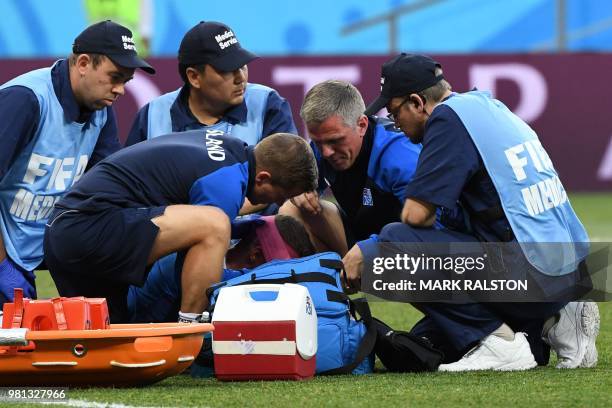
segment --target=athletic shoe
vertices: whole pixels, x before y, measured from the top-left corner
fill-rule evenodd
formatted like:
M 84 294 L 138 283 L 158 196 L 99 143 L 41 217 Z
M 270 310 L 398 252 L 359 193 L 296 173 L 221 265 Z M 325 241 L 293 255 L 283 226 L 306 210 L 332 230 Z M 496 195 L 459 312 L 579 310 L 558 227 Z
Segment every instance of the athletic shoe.
M 557 368 L 565 368 L 570 369 L 580 367 L 594 367 L 597 363 L 598 354 L 596 347 L 596 339 L 599 332 L 600 320 L 599 312 L 597 304 L 593 302 L 570 302 L 559 313 L 559 320 L 548 332 L 544 337 L 544 341 L 550 345 L 556 353 L 558 357 L 558 361 Z
M 581 368 L 591 368 L 596 366 L 598 361 L 598 351 L 594 341 L 587 344 L 585 355 L 581 362 L 579 366 Z
M 537 366 L 524 333 L 515 333 L 514 340 L 508 341 L 494 335 L 489 335 L 465 355 L 457 362 L 449 364 L 443 364 L 439 366 L 439 371 L 456 372 L 482 370 L 513 371 L 519 371 L 531 369 Z

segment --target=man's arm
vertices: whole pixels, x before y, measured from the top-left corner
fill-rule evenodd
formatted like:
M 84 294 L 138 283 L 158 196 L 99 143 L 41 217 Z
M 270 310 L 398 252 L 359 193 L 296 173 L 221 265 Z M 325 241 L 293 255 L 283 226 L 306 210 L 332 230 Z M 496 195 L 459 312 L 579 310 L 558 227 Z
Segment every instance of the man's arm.
M 333 251 L 343 255 L 348 251 L 348 247 L 342 220 L 340 214 L 336 205 L 326 200 L 319 200 L 317 192 L 309 192 L 292 198 L 280 208 L 279 214 L 288 215 L 301 221 L 306 229 L 315 248 L 318 252 L 325 251 Z
M 401 221 L 406 224 L 416 227 L 421 227 L 423 228 L 432 227 L 436 219 L 436 206 L 430 203 L 416 199 L 409 198 L 405 201 L 401 216 Z
M 91 157 L 88 163 L 87 170 L 106 157 L 117 151 L 121 148 L 118 138 L 118 130 L 114 110 L 111 108 L 107 108 L 107 120 L 99 135 Z
M 428 227 L 433 225 L 437 206 L 452 210 L 456 207 L 466 183 L 478 169 L 478 159 L 470 137 L 457 115 L 448 107 L 443 105 L 436 108 L 429 120 L 426 134 L 413 178 L 406 188 L 405 194 L 406 198 L 401 217 L 402 222 L 417 227 Z
M 29 141 L 33 138 L 39 123 L 39 105 L 38 100 L 32 91 L 26 87 L 18 86 L 6 88 L 0 91 L 0 180 L 2 180 L 15 160 Z M 7 257 L 5 244 L 2 236 L 0 233 L 0 262 L 3 262 Z
M 39 121 L 39 113 L 40 109 L 38 100 L 32 91 L 26 87 L 18 86 L 14 86 L 0 90 L 0 181 L 4 177 L 17 157 L 25 146 L 31 141 L 38 127 Z
M 297 130 L 293 120 L 291 108 L 286 99 L 281 97 L 275 90 L 268 95 L 266 111 L 262 132 L 262 137 L 265 137 L 271 134 L 282 132 L 287 133 L 297 134 Z

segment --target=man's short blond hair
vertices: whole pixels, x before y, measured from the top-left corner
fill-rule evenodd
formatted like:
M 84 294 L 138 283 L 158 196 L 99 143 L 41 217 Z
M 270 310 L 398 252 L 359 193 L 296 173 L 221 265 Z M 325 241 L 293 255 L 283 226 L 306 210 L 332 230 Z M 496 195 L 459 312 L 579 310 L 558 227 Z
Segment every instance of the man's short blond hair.
M 299 189 L 303 192 L 313 191 L 317 188 L 318 180 L 318 172 L 316 160 L 309 145 L 302 137 L 287 133 L 277 133 L 266 137 L 256 145 L 254 149 L 257 171 L 268 171 L 271 175 L 272 183 L 279 186 L 284 189 L 288 190 Z

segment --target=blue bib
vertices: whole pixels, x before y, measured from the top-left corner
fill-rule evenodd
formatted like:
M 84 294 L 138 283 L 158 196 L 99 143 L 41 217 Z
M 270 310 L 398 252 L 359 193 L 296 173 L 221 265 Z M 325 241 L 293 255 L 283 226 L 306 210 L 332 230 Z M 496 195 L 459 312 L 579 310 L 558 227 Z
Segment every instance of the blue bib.
M 223 120 L 213 125 L 207 126 L 202 125 L 201 128 L 208 130 L 220 130 L 227 134 L 240 139 L 250 145 L 254 145 L 262 139 L 262 135 L 263 125 L 265 117 L 268 97 L 273 90 L 262 85 L 248 83 L 245 93 L 245 101 L 247 108 L 247 115 L 246 122 L 231 124 Z M 175 91 L 165 94 L 151 101 L 148 108 L 148 126 L 147 135 L 148 139 L 178 131 L 191 130 L 195 129 L 173 129 L 172 125 L 171 108 L 180 93 L 180 89 Z
M 474 91 L 461 94 L 455 94 L 443 103 L 453 109 L 469 133 L 498 192 L 502 206 L 516 238 L 529 262 L 541 273 L 552 276 L 559 276 L 573 272 L 580 261 L 587 257 L 589 246 L 587 233 L 571 207 L 566 192 L 550 159 L 533 130 L 499 101 L 491 98 L 489 93 Z
M 63 109 L 54 91 L 51 75 L 51 68 L 43 68 L 22 75 L 2 85 L 0 89 L 12 86 L 23 86 L 32 90 L 37 97 L 40 109 L 40 122 L 35 134 L 31 141 L 25 146 L 0 182 L 0 225 L 7 254 L 17 264 L 27 270 L 33 270 L 43 261 L 43 239 L 45 224 L 53 206 L 70 186 L 84 173 L 101 131 L 107 119 L 106 109 L 94 112 L 89 122 L 83 123 L 70 122 L 66 120 Z

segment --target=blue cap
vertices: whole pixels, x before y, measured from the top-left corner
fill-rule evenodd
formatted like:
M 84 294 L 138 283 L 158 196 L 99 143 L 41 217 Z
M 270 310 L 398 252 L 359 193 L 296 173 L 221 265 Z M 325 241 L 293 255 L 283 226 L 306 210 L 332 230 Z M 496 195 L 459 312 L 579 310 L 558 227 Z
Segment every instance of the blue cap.
M 441 68 L 440 64 L 429 57 L 424 55 L 402 53 L 383 64 L 381 75 L 381 93 L 379 97 L 366 108 L 365 115 L 374 115 L 389 103 L 392 98 L 420 92 L 434 85 L 445 77 L 441 74 L 436 76 L 435 72 L 436 68 Z
M 133 41 L 132 33 L 129 29 L 110 20 L 106 20 L 92 25 L 88 27 L 75 38 L 72 49 L 72 52 L 76 54 L 89 53 L 101 54 L 106 56 L 118 65 L 127 68 L 139 68 L 150 74 L 155 74 L 155 69 L 142 59 L 137 56 L 137 51 Z
M 180 44 L 178 58 L 180 64 L 191 65 L 209 64 L 219 71 L 224 72 L 231 72 L 236 70 L 247 64 L 258 57 L 258 56 L 243 48 L 231 28 L 222 23 L 211 21 L 206 22 L 202 21 L 186 33 Z

